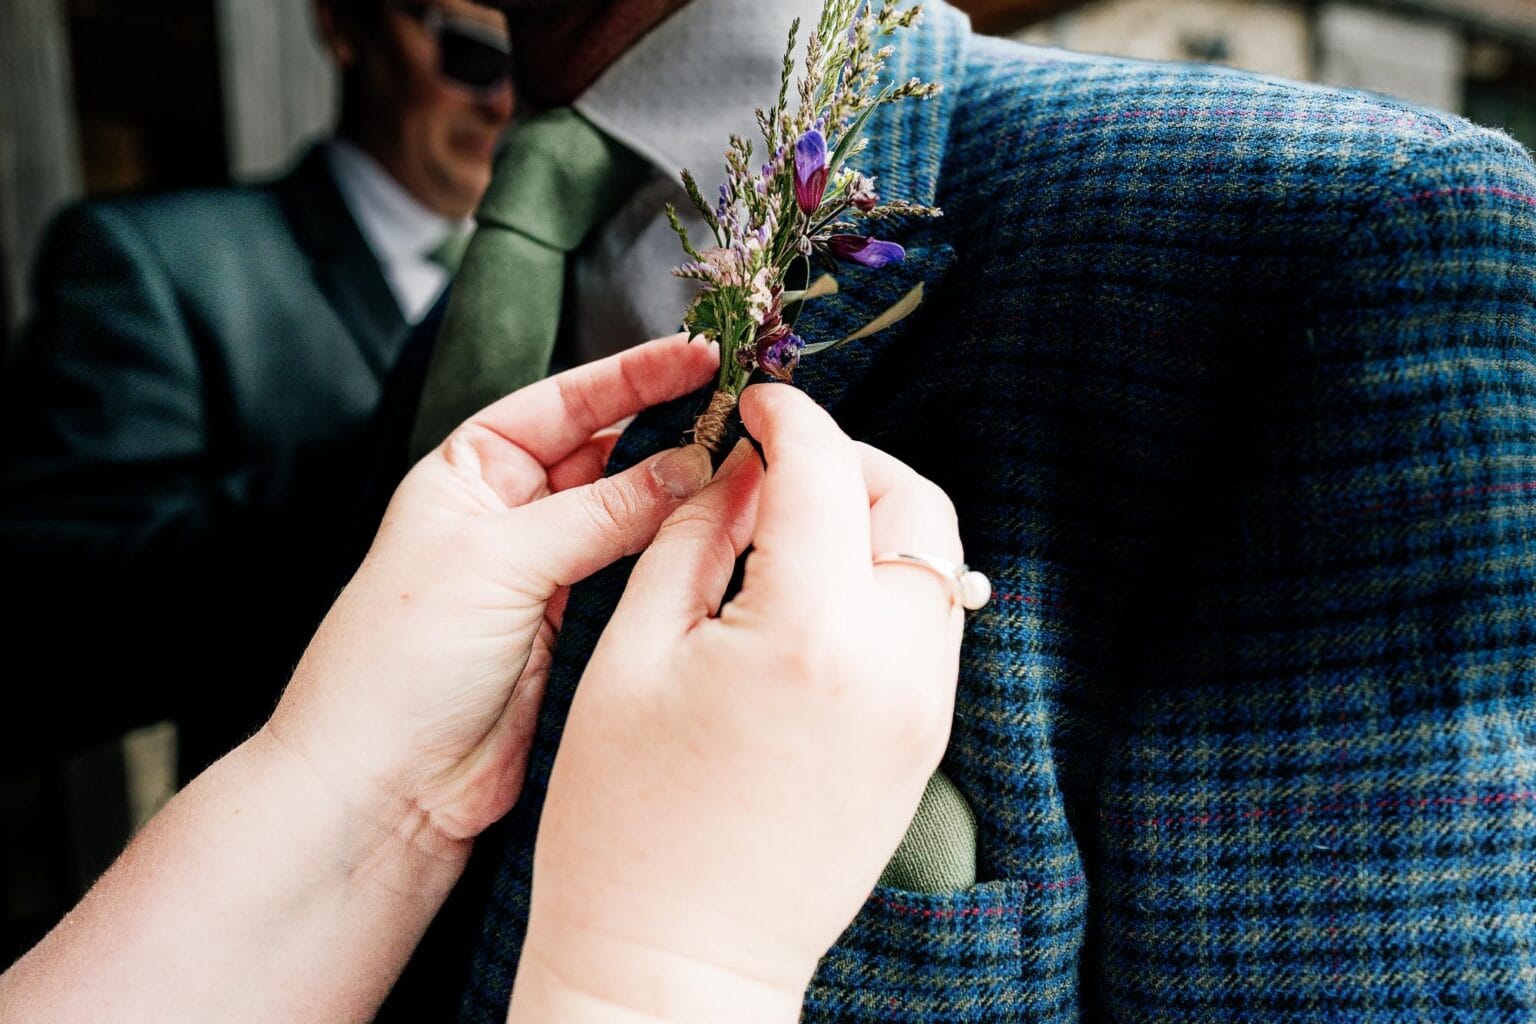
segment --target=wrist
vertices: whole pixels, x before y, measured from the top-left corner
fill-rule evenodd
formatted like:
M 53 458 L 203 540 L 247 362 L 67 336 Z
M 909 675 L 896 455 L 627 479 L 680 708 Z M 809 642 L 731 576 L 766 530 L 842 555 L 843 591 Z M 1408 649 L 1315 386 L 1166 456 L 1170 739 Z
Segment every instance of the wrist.
M 728 1020 L 736 1024 L 792 1024 L 800 1018 L 804 992 L 811 973 L 791 984 L 611 935 L 558 933 L 534 926 L 523 945 L 508 1018 L 509 1024 L 558 1020 L 572 1024 L 690 1024 Z
M 289 736 L 273 720 L 243 745 L 249 756 L 259 759 L 270 773 L 281 778 L 288 792 L 331 823 L 325 831 L 332 837 L 333 863 L 362 894 L 387 895 L 422 903 L 429 913 L 435 913 L 461 876 L 473 843 L 447 837 L 434 828 L 427 813 L 404 795 L 404 788 L 392 786 Z

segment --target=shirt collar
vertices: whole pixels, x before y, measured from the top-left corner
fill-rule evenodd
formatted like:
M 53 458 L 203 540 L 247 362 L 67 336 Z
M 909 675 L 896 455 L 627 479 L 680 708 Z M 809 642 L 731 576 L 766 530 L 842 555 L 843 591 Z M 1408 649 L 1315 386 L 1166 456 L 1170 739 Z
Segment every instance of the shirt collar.
M 724 153 L 732 132 L 755 140 L 759 151 L 761 144 L 753 109 L 769 106 L 777 96 L 787 35 L 792 19 L 800 17 L 797 56 L 819 15 L 823 0 L 689 0 L 620 57 L 574 103 L 575 108 L 602 130 L 626 145 L 674 181 L 685 167 L 693 173 L 708 197 L 724 179 Z
M 373 158 L 353 143 L 339 138 L 331 141 L 327 147 L 329 165 L 345 202 L 377 257 L 386 265 L 422 260 L 451 233 L 468 230 L 473 222 L 444 217 L 424 206 L 401 185 Z

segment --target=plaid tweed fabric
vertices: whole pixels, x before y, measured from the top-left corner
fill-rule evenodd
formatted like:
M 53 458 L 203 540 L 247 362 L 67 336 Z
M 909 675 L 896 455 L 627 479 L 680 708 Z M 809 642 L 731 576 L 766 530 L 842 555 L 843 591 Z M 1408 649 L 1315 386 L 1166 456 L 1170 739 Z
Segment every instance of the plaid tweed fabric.
M 1536 1014 L 1536 171 L 1516 144 L 1453 117 L 1363 97 L 1215 70 L 1048 53 L 971 36 L 963 17 L 940 7 L 891 69 L 946 82 L 946 94 L 873 126 L 875 165 L 891 195 L 934 196 L 948 217 L 909 235 L 913 255 L 896 273 L 869 274 L 803 320 L 811 337 L 831 336 L 924 278 L 933 284 L 925 309 L 894 332 L 806 361 L 801 379 L 853 434 L 896 453 L 945 487 L 958 503 L 969 560 L 994 576 L 995 600 L 969 620 L 953 739 L 944 768 L 977 810 L 981 885 L 939 896 L 880 889 L 823 964 L 805 999 L 806 1021 L 1529 1023 Z M 622 565 L 580 587 L 572 600 L 523 803 L 484 846 L 499 862 L 462 1018 L 502 1021 L 527 911 L 531 844 L 560 726 L 585 660 L 624 583 Z M 615 458 L 621 466 L 680 438 L 698 399 L 652 411 L 629 430 Z

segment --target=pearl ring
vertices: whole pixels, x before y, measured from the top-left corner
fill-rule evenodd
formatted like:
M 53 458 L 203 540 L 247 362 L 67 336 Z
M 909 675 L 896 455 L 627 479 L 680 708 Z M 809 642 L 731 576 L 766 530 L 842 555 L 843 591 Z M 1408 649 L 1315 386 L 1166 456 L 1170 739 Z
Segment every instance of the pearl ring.
M 981 608 L 988 603 L 991 596 L 991 583 L 986 575 L 965 565 L 926 555 L 900 552 L 878 554 L 873 560 L 874 564 L 903 563 L 928 569 L 947 581 L 950 585 L 953 597 L 963 608 L 973 611 Z

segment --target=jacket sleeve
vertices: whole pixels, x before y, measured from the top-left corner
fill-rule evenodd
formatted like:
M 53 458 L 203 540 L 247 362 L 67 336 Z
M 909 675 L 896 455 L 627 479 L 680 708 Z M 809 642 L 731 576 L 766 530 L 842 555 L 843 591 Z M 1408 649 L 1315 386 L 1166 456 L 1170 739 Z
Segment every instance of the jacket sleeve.
M 35 273 L 35 312 L 0 386 L 0 572 L 11 609 L 12 686 L 26 689 L 35 710 L 4 716 L 5 748 L 14 756 L 56 751 L 170 714 L 195 674 L 217 672 L 206 660 L 214 645 L 216 583 L 227 567 L 229 512 L 243 485 L 240 478 L 221 475 L 209 447 L 209 375 L 171 281 L 128 215 L 110 205 L 72 208 L 56 221 Z
M 1436 1020 L 1528 1019 L 1533 1011 L 1530 853 L 1536 830 L 1536 378 L 1536 170 L 1520 148 L 1496 133 L 1465 126 L 1370 181 L 1338 183 L 1359 196 L 1356 215 L 1301 308 L 1287 343 L 1270 349 L 1243 394 L 1252 429 L 1238 432 L 1189 574 L 1197 583 L 1167 599 L 1166 674 L 1132 713 L 1099 792 L 1106 903 L 1103 909 L 1110 1008 L 1127 1020 L 1176 996 L 1209 1012 L 1221 1004 L 1288 1021 L 1291 1007 L 1333 1007 L 1354 1019 L 1397 1020 L 1394 1007 L 1436 1005 Z

